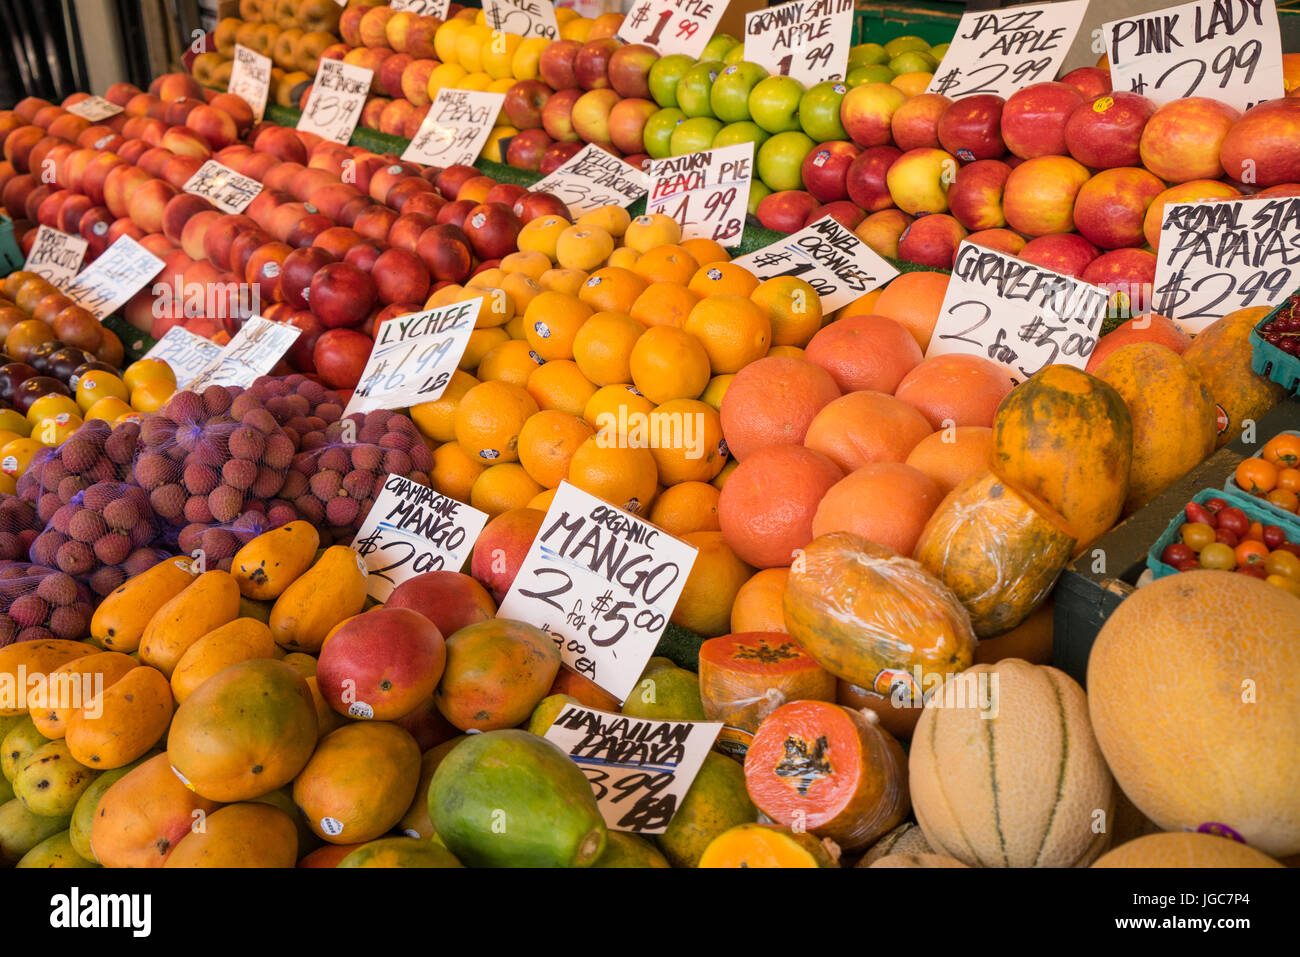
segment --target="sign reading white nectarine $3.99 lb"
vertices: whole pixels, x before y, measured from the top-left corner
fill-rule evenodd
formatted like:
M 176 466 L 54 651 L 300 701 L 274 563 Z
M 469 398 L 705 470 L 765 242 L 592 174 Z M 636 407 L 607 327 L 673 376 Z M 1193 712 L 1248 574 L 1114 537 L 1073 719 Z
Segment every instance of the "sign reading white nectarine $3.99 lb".
M 504 103 L 504 94 L 481 91 L 452 90 L 444 88 L 439 90 L 419 129 L 401 156 L 403 160 L 442 167 L 460 164 L 472 165 L 478 158 Z
M 242 175 L 214 160 L 206 160 L 184 185 L 183 190 L 206 199 L 222 211 L 233 214 L 242 213 L 263 188 L 261 182 L 251 177 Z
M 98 122 L 116 115 L 122 112 L 123 108 L 99 96 L 92 95 L 65 107 L 67 111 L 92 122 Z
M 1030 84 L 1053 80 L 1072 44 L 1088 5 L 1088 0 L 1063 0 L 1063 2 L 965 13 L 962 17 L 950 46 L 926 91 L 954 99 L 977 94 L 993 94 L 1005 98 Z
M 92 263 L 65 286 L 63 292 L 76 303 L 89 311 L 101 321 L 137 293 L 164 268 L 164 262 L 152 254 L 129 236 L 121 236 Z
M 617 38 L 629 44 L 644 44 L 653 48 L 662 55 L 683 54 L 697 60 L 714 34 L 727 6 L 727 0 L 634 0 L 616 34 Z
M 1063 364 L 1083 369 L 1096 345 L 1110 297 L 1104 289 L 1008 255 L 963 240 L 958 250 L 943 303 L 925 357 L 955 353 L 981 356 L 1001 365 L 1014 383 L 1022 382 L 1050 364 Z
M 230 78 L 228 85 L 228 92 L 240 97 L 250 106 L 257 122 L 263 118 L 271 81 L 272 59 L 246 47 L 236 44 Z
M 498 616 L 531 623 L 549 634 L 559 648 L 564 664 L 624 701 L 631 694 L 675 607 L 696 558 L 696 549 L 640 518 L 562 481 L 542 524 L 498 612 Z
M 286 323 L 277 323 L 258 316 L 248 318 L 226 346 L 195 378 L 188 388 L 198 393 L 212 385 L 248 387 L 257 378 L 268 373 L 288 350 L 301 333 L 300 329 Z
M 532 192 L 548 192 L 564 202 L 575 217 L 592 210 L 611 205 L 627 206 L 647 193 L 646 175 L 641 171 L 594 144 L 588 144 L 579 152 L 531 187 Z
M 346 144 L 354 131 L 369 93 L 373 76 L 372 70 L 332 59 L 322 59 L 319 65 L 309 95 L 296 129 L 314 133 L 330 141 Z
M 645 213 L 666 215 L 679 223 L 683 239 L 707 238 L 726 246 L 736 246 L 741 242 L 753 173 L 753 143 L 744 143 L 653 160 L 649 172 L 650 186 Z
M 180 326 L 172 326 L 143 357 L 165 361 L 173 371 L 178 389 L 186 389 L 202 370 L 216 360 L 222 351 L 221 346 Z
M 854 0 L 793 0 L 745 14 L 744 41 L 745 60 L 765 68 L 770 74 L 790 76 L 808 87 L 827 80 L 841 80 L 845 77 L 852 38 L 852 26 L 855 7 Z
M 554 5 L 547 0 L 483 0 L 482 6 L 486 23 L 493 30 L 526 38 L 539 37 L 554 40 L 559 39 L 559 30 Z
M 80 271 L 88 245 L 87 240 L 79 236 L 69 234 L 42 224 L 39 228 L 23 269 L 40 275 L 60 289 Z

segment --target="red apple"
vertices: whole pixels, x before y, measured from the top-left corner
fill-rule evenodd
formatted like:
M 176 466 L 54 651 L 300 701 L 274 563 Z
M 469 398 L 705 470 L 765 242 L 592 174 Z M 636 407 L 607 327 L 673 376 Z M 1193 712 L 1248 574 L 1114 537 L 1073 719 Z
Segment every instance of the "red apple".
M 1012 229 L 1031 237 L 1072 231 L 1074 202 L 1078 191 L 1089 178 L 1088 169 L 1067 156 L 1046 155 L 1029 159 L 1012 169 L 1004 187 L 1003 210 L 1008 224 Z
M 858 146 L 845 141 L 830 141 L 817 146 L 804 157 L 801 169 L 802 180 L 805 190 L 823 203 L 831 203 L 849 198 L 847 179 L 850 168 L 861 152 Z
M 644 149 L 643 133 L 646 122 L 659 109 L 656 103 L 648 99 L 640 98 L 622 99 L 614 105 L 608 116 L 608 127 L 610 138 L 616 149 L 625 154 L 633 155 L 642 153 Z
M 538 172 L 542 175 L 548 175 L 570 159 L 584 148 L 584 144 L 576 140 L 560 142 L 555 142 L 545 150 L 539 163 Z
M 378 257 L 370 273 L 380 302 L 387 304 L 399 302 L 410 302 L 423 303 L 429 294 L 430 276 L 422 260 L 414 253 L 405 249 L 389 248 Z
M 1092 99 L 1111 92 L 1112 88 L 1109 70 L 1095 67 L 1080 67 L 1061 77 L 1060 82 L 1073 86 L 1087 99 Z
M 543 127 L 549 136 L 556 141 L 577 141 L 581 138 L 574 126 L 572 112 L 577 103 L 585 94 L 581 89 L 572 88 L 562 90 L 549 97 L 542 111 L 542 119 Z
M 1110 294 L 1112 315 L 1135 315 L 1151 310 L 1157 257 L 1146 249 L 1126 248 L 1106 252 L 1091 261 L 1080 276 L 1083 281 L 1102 287 Z
M 763 228 L 786 234 L 791 234 L 802 229 L 810 213 L 820 205 L 818 200 L 811 193 L 800 190 L 784 190 L 771 193 L 758 203 L 755 214 Z
M 840 121 L 852 141 L 863 149 L 891 143 L 891 123 L 894 115 L 907 100 L 907 96 L 900 90 L 890 84 L 878 82 L 868 82 L 850 89 L 840 104 Z
M 325 265 L 313 276 L 310 284 L 308 301 L 311 309 L 328 329 L 361 325 L 375 304 L 377 293 L 375 283 L 366 272 L 345 262 Z
M 952 101 L 943 95 L 926 93 L 908 99 L 896 109 L 890 121 L 891 134 L 895 145 L 903 151 L 921 148 L 938 148 L 940 144 L 937 131 L 938 121 Z
M 1220 147 L 1220 161 L 1228 176 L 1236 181 L 1264 187 L 1271 187 L 1300 182 L 1300 113 L 1300 86 L 1296 86 L 1288 97 L 1264 102 L 1248 110 L 1229 130 Z
M 312 361 L 318 375 L 328 387 L 336 389 L 353 389 L 358 382 L 373 348 L 373 341 L 367 336 L 352 329 L 330 328 L 317 338 L 312 355 Z
M 1073 86 L 1058 82 L 1045 82 L 1031 85 L 1013 94 L 1003 106 L 1001 121 L 1001 134 L 1009 151 L 1022 159 L 1048 155 L 1066 155 L 1065 127 L 1071 114 L 1084 100 L 1084 96 Z
M 828 217 L 835 220 L 847 229 L 851 231 L 856 228 L 865 216 L 865 212 L 848 200 L 841 200 L 817 206 L 809 212 L 800 228 L 804 228 Z
M 1147 170 L 1135 167 L 1117 167 L 1101 171 L 1084 183 L 1076 195 L 1073 215 L 1075 228 L 1090 242 L 1104 249 L 1141 246 L 1145 241 L 1143 230 L 1146 213 L 1152 202 L 1165 188 L 1163 182 Z
M 1012 168 L 1000 160 L 984 159 L 966 165 L 958 169 L 948 193 L 948 201 L 951 214 L 966 228 L 973 231 L 987 230 L 1005 226 L 1006 222 L 1002 207 L 1003 192 Z
M 608 75 L 610 84 L 619 95 L 628 99 L 651 99 L 651 92 L 648 83 L 648 73 L 659 57 L 659 53 L 653 48 L 644 44 L 632 44 L 619 47 L 613 52 L 608 65 Z
M 572 106 L 570 118 L 574 130 L 580 138 L 589 143 L 602 143 L 610 140 L 610 113 L 617 104 L 621 102 L 619 95 L 614 90 L 607 88 L 597 88 L 582 94 Z
M 590 91 L 610 87 L 609 69 L 611 60 L 616 51 L 622 46 L 621 42 L 611 37 L 589 40 L 582 45 L 575 56 L 573 67 L 576 80 L 583 89 Z
M 1004 101 L 1000 96 L 989 94 L 978 94 L 959 99 L 951 104 L 938 119 L 937 133 L 941 146 L 964 163 L 980 160 L 994 160 L 1003 156 L 1007 150 L 999 129 Z
M 1024 260 L 1071 277 L 1080 277 L 1089 264 L 1099 256 L 1099 250 L 1084 237 L 1073 233 L 1064 233 L 1037 237 L 1029 241 L 1020 251 L 1019 257 Z
M 972 232 L 966 237 L 966 241 L 1015 256 L 1022 250 L 1027 243 L 1024 237 L 1011 230 L 1003 228 L 994 228 Z
M 1140 139 L 1140 152 L 1143 165 L 1157 176 L 1174 184 L 1200 179 L 1214 179 L 1223 175 L 1224 170 L 1220 162 L 1220 151 L 1229 131 L 1242 115 L 1234 107 L 1206 97 L 1192 97 L 1169 102 L 1157 110 L 1147 122 Z M 1251 158 L 1257 154 L 1260 145 L 1251 143 Z
M 547 85 L 535 79 L 524 79 L 517 82 L 506 92 L 503 107 L 510 124 L 520 130 L 537 129 L 542 127 L 542 110 L 552 91 Z
M 854 231 L 856 236 L 879 255 L 890 258 L 898 258 L 899 254 L 898 246 L 901 235 L 914 221 L 912 217 L 895 208 L 890 208 L 873 213 L 865 218 Z
M 869 214 L 893 207 L 893 201 L 886 184 L 886 175 L 889 168 L 903 153 L 896 148 L 888 145 L 866 148 L 851 162 L 846 174 L 846 188 L 850 199 Z
M 911 262 L 940 269 L 951 269 L 958 245 L 967 235 L 967 230 L 952 216 L 945 214 L 931 214 L 917 219 L 905 228 L 898 240 L 898 258 Z
M 575 71 L 575 60 L 583 45 L 574 39 L 560 39 L 549 44 L 541 53 L 538 64 L 540 79 L 555 91 L 580 87 Z

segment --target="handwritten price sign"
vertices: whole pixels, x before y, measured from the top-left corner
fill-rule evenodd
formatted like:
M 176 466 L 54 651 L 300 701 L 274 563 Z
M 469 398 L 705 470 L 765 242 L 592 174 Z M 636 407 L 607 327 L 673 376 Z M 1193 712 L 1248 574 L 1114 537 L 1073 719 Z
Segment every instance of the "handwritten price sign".
M 213 385 L 248 387 L 257 378 L 268 373 L 292 345 L 302 331 L 298 328 L 284 323 L 276 323 L 254 315 L 246 320 L 239 331 L 219 354 L 195 378 L 189 388 L 197 392 Z
M 498 612 L 499 617 L 528 621 L 550 634 L 560 650 L 564 663 L 623 700 L 629 695 L 668 622 L 695 559 L 696 550 L 632 514 L 612 506 L 564 481 L 560 483 L 542 526 Z
M 41 224 L 23 269 L 42 276 L 57 287 L 62 288 L 80 271 L 88 243 L 84 238 L 60 231 Z
M 967 13 L 962 16 L 955 36 L 938 72 L 932 79 L 926 92 L 942 94 L 953 99 L 976 94 L 995 94 L 1005 98 L 1025 86 L 1054 79 L 1072 43 L 1088 4 L 1088 0 L 1065 0 L 1047 5 Z
M 259 122 L 263 117 L 268 96 L 273 63 L 271 59 L 237 43 L 227 91 L 236 95 L 247 102 Z
M 899 272 L 836 220 L 828 216 L 785 239 L 734 260 L 762 281 L 780 276 L 798 277 L 809 283 L 820 297 L 822 311 L 829 312 L 839 308 L 897 276 Z
M 753 143 L 740 144 L 652 161 L 649 173 L 651 184 L 645 212 L 665 214 L 677 221 L 682 229 L 682 239 L 707 238 L 725 245 L 738 245 L 741 241 L 753 172 Z
M 409 11 L 419 15 L 427 15 L 445 19 L 449 5 L 450 0 L 391 0 L 390 7 L 395 11 Z
M 575 217 L 589 211 L 609 205 L 626 206 L 647 193 L 646 176 L 641 171 L 593 144 L 589 144 L 550 174 L 530 187 L 535 192 L 549 192 L 564 202 Z
M 767 69 L 770 74 L 792 76 L 807 87 L 827 80 L 842 80 L 845 76 L 851 40 L 854 0 L 793 0 L 746 14 L 744 44 L 746 59 Z
M 727 5 L 725 0 L 635 0 L 616 34 L 617 38 L 629 44 L 648 44 L 662 55 L 680 53 L 698 59 L 716 30 Z
M 1063 364 L 1083 369 L 1095 347 L 1108 303 L 1108 293 L 1103 289 L 1007 255 L 964 241 L 959 248 L 952 274 L 926 357 L 953 353 L 977 355 L 1001 364 L 1015 383 L 1025 380 L 1050 364 Z
M 178 389 L 186 389 L 204 368 L 208 367 L 222 352 L 222 346 L 175 325 L 162 336 L 144 358 L 164 360 L 174 372 Z
M 1199 0 L 1190 3 L 1106 23 L 1102 28 L 1107 45 L 1113 89 L 1137 92 L 1160 105 L 1191 96 L 1210 97 L 1244 110 L 1262 101 L 1284 97 L 1280 28 L 1274 0 Z
M 386 601 L 396 587 L 408 579 L 430 571 L 460 570 L 488 518 L 486 514 L 399 475 L 390 474 L 354 540 L 353 547 L 364 559 L 369 570 L 368 593 L 378 601 Z
M 130 299 L 164 268 L 164 263 L 127 235 L 118 239 L 88 267 L 75 277 L 63 290 L 66 295 L 101 321 Z
M 573 704 L 564 709 L 544 736 L 558 746 L 582 769 L 592 787 L 602 816 L 610 829 L 646 834 L 662 833 L 675 815 L 721 729 L 722 723 L 649 720 L 597 711 Z
M 1173 319 L 1185 331 L 1194 335 L 1216 320 L 1236 310 L 1261 305 L 1275 305 L 1300 283 L 1300 197 L 1254 198 L 1166 205 L 1162 222 L 1152 310 Z
M 546 0 L 482 0 L 486 24 L 494 30 L 527 38 L 540 37 L 554 40 L 560 38 L 554 6 Z
M 298 129 L 314 133 L 330 141 L 347 144 L 359 120 L 371 86 L 373 71 L 337 60 L 321 60 L 307 102 L 297 125 Z
M 263 188 L 260 181 L 238 173 L 214 160 L 207 160 L 184 185 L 184 191 L 204 198 L 223 211 L 233 214 L 242 213 Z
M 472 165 L 478 158 L 504 103 L 504 94 L 479 91 L 450 90 L 445 88 L 440 90 L 416 134 L 402 155 L 403 160 L 443 167 L 459 164 Z
M 112 117 L 122 112 L 123 108 L 101 97 L 93 95 L 66 107 L 67 111 L 95 123 Z

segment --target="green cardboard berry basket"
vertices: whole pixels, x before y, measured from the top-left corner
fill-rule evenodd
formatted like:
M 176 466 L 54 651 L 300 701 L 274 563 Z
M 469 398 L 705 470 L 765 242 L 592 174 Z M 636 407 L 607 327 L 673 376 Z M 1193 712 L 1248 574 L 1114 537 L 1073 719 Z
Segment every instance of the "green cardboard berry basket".
M 1220 498 L 1241 509 L 1251 520 L 1283 528 L 1289 541 L 1300 542 L 1300 522 L 1282 510 L 1274 508 L 1239 490 L 1210 488 L 1200 491 L 1190 500 L 1201 505 L 1214 498 Z M 1178 540 L 1181 527 L 1187 518 L 1181 509 L 1171 520 L 1165 531 L 1151 546 L 1147 556 L 1147 565 L 1156 579 L 1177 573 L 1176 569 L 1162 561 L 1160 557 L 1164 549 Z
M 1300 357 L 1292 356 L 1263 339 L 1262 332 L 1266 325 L 1279 315 L 1284 308 L 1288 308 L 1292 296 L 1300 296 L 1300 290 L 1296 290 L 1259 322 L 1252 330 L 1249 337 L 1252 348 L 1252 371 L 1268 378 L 1292 392 L 1300 391 Z
M 1300 523 L 1300 516 L 1274 505 L 1263 498 L 1255 496 L 1241 488 L 1235 480 L 1235 471 L 1227 477 L 1223 488 L 1264 508 L 1275 516 L 1286 521 Z M 1276 434 L 1287 434 L 1300 436 L 1300 430 L 1286 430 Z M 1262 454 L 1262 444 L 1261 450 L 1250 458 L 1259 458 Z

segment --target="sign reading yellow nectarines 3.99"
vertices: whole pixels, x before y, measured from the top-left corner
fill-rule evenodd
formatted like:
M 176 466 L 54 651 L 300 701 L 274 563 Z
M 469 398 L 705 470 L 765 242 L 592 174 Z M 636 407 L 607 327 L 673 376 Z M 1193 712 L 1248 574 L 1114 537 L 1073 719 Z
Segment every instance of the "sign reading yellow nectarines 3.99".
M 579 152 L 531 187 L 533 192 L 547 192 L 561 200 L 575 217 L 592 210 L 611 205 L 627 206 L 647 193 L 646 175 L 639 170 L 595 144 L 588 144 Z

